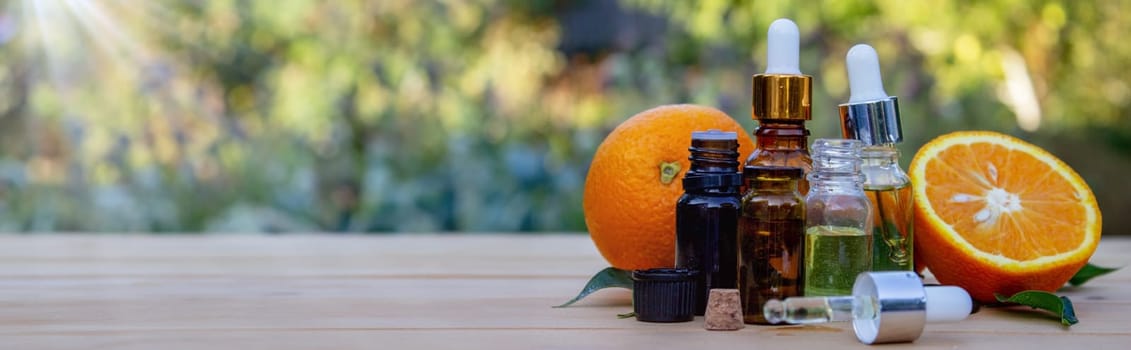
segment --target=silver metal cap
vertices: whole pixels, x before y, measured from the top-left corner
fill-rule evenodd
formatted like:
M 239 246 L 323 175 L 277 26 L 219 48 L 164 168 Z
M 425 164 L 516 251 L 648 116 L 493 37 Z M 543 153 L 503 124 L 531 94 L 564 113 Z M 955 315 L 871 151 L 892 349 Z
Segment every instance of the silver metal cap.
M 914 341 L 922 333 L 926 321 L 927 307 L 926 293 L 920 278 L 914 272 L 891 272 L 866 272 L 858 275 L 853 288 L 853 296 L 872 296 L 876 302 L 875 318 L 854 319 L 853 326 L 858 340 L 866 344 L 871 344 Z
M 861 140 L 866 146 L 901 143 L 903 139 L 897 97 L 889 97 L 885 99 L 855 103 L 848 103 L 839 105 L 839 109 L 842 128 L 842 133 L 844 138 Z

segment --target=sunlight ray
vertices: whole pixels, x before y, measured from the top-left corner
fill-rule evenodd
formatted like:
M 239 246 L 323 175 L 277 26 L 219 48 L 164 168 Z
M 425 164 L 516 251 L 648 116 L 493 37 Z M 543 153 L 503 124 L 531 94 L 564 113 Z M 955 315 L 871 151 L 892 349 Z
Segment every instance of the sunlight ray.
M 124 55 L 128 62 L 134 64 L 144 62 L 145 50 L 127 33 L 123 32 L 119 26 L 112 23 L 100 5 L 92 1 L 74 0 L 63 0 L 71 12 L 72 17 L 76 18 L 87 29 L 87 33 L 97 43 L 106 45 L 110 48 L 109 52 L 114 55 Z M 101 34 L 108 36 L 103 38 L 94 37 Z
M 43 69 L 52 83 L 58 88 L 65 86 L 67 82 L 63 79 L 66 75 L 62 70 L 67 66 L 64 61 L 64 53 L 58 52 L 63 48 L 59 45 L 67 35 L 59 33 L 63 29 L 64 23 L 70 23 L 61 17 L 61 12 L 56 1 L 46 1 L 24 0 L 25 8 L 30 8 L 38 31 L 37 33 L 40 44 L 39 50 L 43 53 L 46 65 Z

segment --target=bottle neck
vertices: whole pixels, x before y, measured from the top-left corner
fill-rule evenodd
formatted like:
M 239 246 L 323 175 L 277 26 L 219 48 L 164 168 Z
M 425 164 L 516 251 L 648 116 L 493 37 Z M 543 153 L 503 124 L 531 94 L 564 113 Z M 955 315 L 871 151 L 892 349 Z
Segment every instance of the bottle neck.
M 813 146 L 814 151 L 813 156 L 813 173 L 818 173 L 830 176 L 835 176 L 835 174 L 859 175 L 861 168 L 861 142 L 857 140 L 841 139 L 818 139 Z M 810 181 L 814 180 L 810 177 Z
M 810 189 L 809 193 L 828 194 L 862 192 L 865 177 L 861 171 L 861 150 L 862 144 L 860 140 L 840 139 L 819 139 L 814 142 L 813 171 L 808 174 Z
M 808 151 L 808 137 L 810 133 L 805 127 L 804 121 L 793 121 L 763 120 L 753 134 L 756 138 L 757 148 L 768 150 L 795 150 Z
M 861 149 L 862 166 L 879 167 L 883 167 L 898 166 L 898 161 L 901 153 L 892 144 L 886 144 L 884 145 L 868 146 Z
M 862 148 L 861 157 L 861 169 L 866 178 L 865 189 L 877 189 L 900 188 L 905 186 L 910 183 L 910 179 L 900 166 L 899 161 L 899 151 L 891 145 L 883 146 L 870 146 Z
M 736 174 L 739 163 L 738 158 L 739 156 L 737 140 L 705 140 L 693 139 L 691 147 L 689 149 L 690 153 L 689 160 L 691 161 L 687 176 L 692 176 L 714 174 Z
M 850 194 L 863 193 L 864 176 L 858 173 L 841 173 L 819 172 L 813 172 L 808 175 L 809 185 L 809 194 Z

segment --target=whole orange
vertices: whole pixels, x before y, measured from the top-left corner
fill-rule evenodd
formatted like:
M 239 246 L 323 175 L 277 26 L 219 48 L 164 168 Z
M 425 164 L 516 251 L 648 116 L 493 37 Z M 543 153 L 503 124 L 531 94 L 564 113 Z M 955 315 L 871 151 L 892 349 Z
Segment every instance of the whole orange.
M 637 114 L 622 123 L 611 132 L 599 146 L 590 165 L 583 194 L 583 207 L 586 224 L 592 239 L 602 256 L 614 267 L 626 270 L 670 267 L 674 265 L 675 239 L 675 208 L 677 200 L 683 193 L 682 180 L 686 171 L 690 166 L 688 150 L 692 132 L 713 129 L 737 132 L 741 160 L 745 160 L 755 146 L 739 123 L 723 112 L 711 107 L 684 104 L 659 106 Z
M 995 293 L 1008 296 L 1026 290 L 1054 291 L 1063 286 L 1088 260 L 1096 248 L 1101 236 L 1101 215 L 1093 193 L 1081 177 L 1063 162 L 1039 147 L 1003 134 L 980 131 L 964 131 L 944 135 L 929 142 L 917 152 L 909 168 L 914 190 L 916 261 L 922 261 L 941 283 L 963 287 L 978 301 L 993 302 Z

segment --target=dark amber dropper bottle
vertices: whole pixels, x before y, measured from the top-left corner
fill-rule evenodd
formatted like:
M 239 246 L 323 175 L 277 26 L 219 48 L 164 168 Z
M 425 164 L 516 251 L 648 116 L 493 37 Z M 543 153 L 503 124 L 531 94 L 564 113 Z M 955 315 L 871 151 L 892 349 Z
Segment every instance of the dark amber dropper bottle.
M 801 73 L 799 69 L 799 35 L 797 25 L 787 19 L 779 19 L 772 23 L 768 32 L 767 68 L 765 73 L 752 76 L 753 89 L 752 94 L 752 118 L 758 122 L 759 126 L 753 134 L 756 140 L 756 147 L 746 161 L 745 166 L 772 166 L 800 168 L 806 175 L 812 168 L 812 161 L 807 147 L 809 132 L 805 126 L 805 122 L 811 119 L 811 90 L 812 78 Z M 798 186 L 802 195 L 808 193 L 808 183 L 803 177 Z

